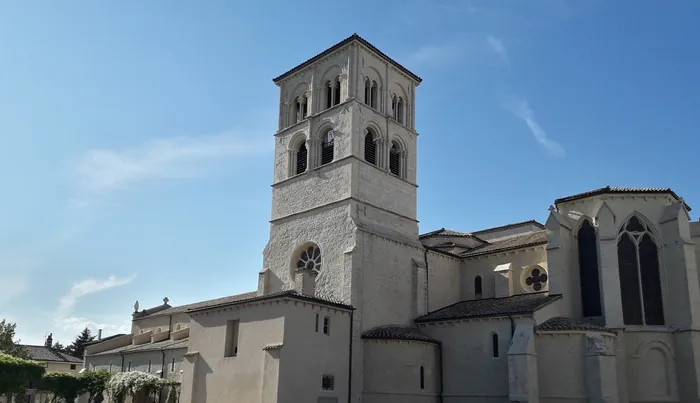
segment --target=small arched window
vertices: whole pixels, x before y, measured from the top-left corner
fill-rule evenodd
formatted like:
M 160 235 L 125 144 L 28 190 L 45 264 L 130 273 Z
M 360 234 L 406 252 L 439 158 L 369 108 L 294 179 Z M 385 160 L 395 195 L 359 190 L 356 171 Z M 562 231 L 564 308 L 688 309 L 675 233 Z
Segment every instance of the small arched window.
M 364 103 L 367 105 L 371 106 L 371 82 L 369 78 L 366 78 L 365 82 L 364 95 Z
M 390 170 L 393 175 L 401 176 L 402 165 L 401 162 L 401 151 L 400 147 L 396 141 L 394 141 L 391 146 L 389 160 Z
M 477 275 L 474 280 L 474 288 L 475 298 L 478 299 L 482 298 L 482 277 Z
M 333 105 L 337 105 L 340 103 L 341 95 L 341 91 L 340 78 L 336 77 L 334 81 L 334 101 Z
M 404 100 L 400 97 L 399 96 L 397 104 L 396 119 L 399 123 L 405 123 L 404 120 L 404 108 L 405 110 Z
M 305 142 L 301 142 L 297 150 L 296 161 L 295 174 L 300 174 L 306 172 L 308 164 L 308 151 Z
M 649 227 L 637 216 L 632 216 L 619 230 L 617 249 L 622 306 L 623 310 L 623 320 L 626 325 L 664 325 L 664 320 L 663 304 L 658 247 L 654 236 Z
M 334 140 L 330 130 L 328 130 L 324 136 L 321 143 L 321 165 L 325 165 L 333 161 L 334 155 Z
M 397 106 L 398 106 L 397 102 L 397 98 L 395 94 L 392 97 L 391 105 L 392 117 L 395 121 L 397 118 Z
M 326 108 L 329 108 L 333 106 L 333 82 L 328 80 L 325 84 L 326 98 Z
M 370 105 L 371 107 L 376 109 L 378 104 L 378 85 L 376 81 L 372 81 L 370 92 Z
M 492 332 L 492 338 L 491 342 L 492 346 L 492 354 L 493 358 L 497 358 L 500 356 L 499 347 L 499 341 L 498 334 L 494 332 L 493 334 Z
M 366 132 L 364 144 L 364 148 L 365 160 L 371 164 L 377 165 L 377 150 L 376 139 L 371 129 L 366 129 Z
M 582 317 L 596 317 L 602 315 L 602 310 L 600 294 L 597 241 L 595 228 L 588 219 L 584 219 L 579 230 L 577 236 L 580 285 L 581 293 Z

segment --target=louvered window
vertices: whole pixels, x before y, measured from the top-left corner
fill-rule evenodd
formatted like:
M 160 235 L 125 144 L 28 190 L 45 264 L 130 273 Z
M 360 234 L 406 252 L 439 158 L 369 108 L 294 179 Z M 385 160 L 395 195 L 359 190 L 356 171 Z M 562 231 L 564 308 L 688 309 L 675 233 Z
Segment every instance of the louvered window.
M 390 170 L 394 175 L 401 176 L 401 153 L 399 148 L 396 143 L 393 143 L 390 152 L 390 161 L 389 159 Z
M 334 155 L 334 143 L 333 138 L 330 133 L 327 133 L 321 146 L 321 165 L 327 164 L 333 161 Z
M 585 219 L 578 232 L 578 253 L 582 310 L 583 317 L 594 317 L 602 315 L 602 310 L 600 294 L 597 241 L 595 229 L 589 220 Z
M 365 153 L 365 160 L 371 164 L 377 165 L 377 150 L 376 145 L 375 138 L 373 134 L 370 130 L 366 130 L 366 134 L 364 143 Z
M 618 261 L 624 324 L 629 325 L 664 325 L 664 318 L 658 247 L 649 228 L 637 217 L 633 215 L 620 230 L 618 241 Z
M 305 143 L 302 143 L 299 148 L 297 152 L 296 167 L 296 174 L 300 174 L 305 172 L 307 168 L 307 164 L 308 156 L 307 148 Z

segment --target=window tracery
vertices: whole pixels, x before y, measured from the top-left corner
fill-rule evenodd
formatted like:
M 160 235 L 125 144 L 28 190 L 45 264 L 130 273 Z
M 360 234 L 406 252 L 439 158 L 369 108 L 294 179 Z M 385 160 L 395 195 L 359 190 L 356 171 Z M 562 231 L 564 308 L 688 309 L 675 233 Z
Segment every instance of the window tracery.
M 624 324 L 629 325 L 664 325 L 663 301 L 658 247 L 654 235 L 648 225 L 635 215 L 632 215 L 619 230 L 617 249 Z
M 298 257 L 296 264 L 296 268 L 299 272 L 304 270 L 316 274 L 320 272 L 322 264 L 321 255 L 320 249 L 316 245 L 312 245 L 305 248 L 301 252 Z
M 542 291 L 545 287 L 548 281 L 548 277 L 547 273 L 545 269 L 539 266 L 534 266 L 527 272 L 524 283 L 531 290 L 537 292 Z

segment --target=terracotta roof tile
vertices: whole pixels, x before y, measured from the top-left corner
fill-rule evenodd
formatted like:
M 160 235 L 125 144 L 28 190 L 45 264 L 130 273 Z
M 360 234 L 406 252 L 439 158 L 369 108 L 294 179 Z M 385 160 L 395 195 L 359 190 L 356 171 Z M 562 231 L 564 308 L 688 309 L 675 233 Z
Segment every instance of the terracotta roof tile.
M 572 330 L 585 331 L 606 332 L 615 334 L 616 332 L 603 326 L 599 326 L 591 323 L 588 323 L 566 317 L 554 317 L 544 322 L 537 326 L 537 331 L 563 331 Z
M 438 344 L 440 342 L 420 332 L 417 328 L 395 325 L 388 325 L 386 326 L 381 326 L 373 328 L 362 333 L 362 339 L 389 340 L 408 340 L 428 342 Z
M 520 314 L 530 314 L 560 298 L 562 294 L 533 293 L 500 298 L 481 299 L 464 301 L 436 310 L 416 319 L 416 323 L 452 320 L 483 317 L 489 317 L 506 316 Z
M 168 350 L 187 348 L 189 338 L 174 341 L 169 339 L 153 343 L 147 343 L 139 345 L 129 345 L 93 354 L 94 355 L 102 355 L 125 354 L 138 352 Z
M 535 220 L 528 220 L 526 221 L 518 222 L 490 228 L 473 232 L 474 235 L 484 234 L 494 232 L 527 225 L 533 225 L 542 229 L 546 229 L 544 225 Z
M 475 248 L 459 254 L 462 257 L 471 257 L 499 252 L 546 244 L 547 242 L 547 232 L 543 230 L 541 231 L 537 231 L 495 240 L 487 244 Z

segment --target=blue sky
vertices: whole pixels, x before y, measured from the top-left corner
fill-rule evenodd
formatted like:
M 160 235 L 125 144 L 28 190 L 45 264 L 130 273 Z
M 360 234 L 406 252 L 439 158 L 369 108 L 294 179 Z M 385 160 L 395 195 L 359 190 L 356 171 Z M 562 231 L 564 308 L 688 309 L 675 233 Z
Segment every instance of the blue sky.
M 42 343 L 47 332 L 67 344 L 84 325 L 104 327 L 106 335 L 125 329 L 135 299 L 144 307 L 156 305 L 167 295 L 173 305 L 254 290 L 269 229 L 273 136 L 276 126 L 278 90 L 270 79 L 356 32 L 425 79 L 416 95 L 419 138 L 419 215 L 421 232 L 446 227 L 467 231 L 529 219 L 544 220 L 553 199 L 605 185 L 670 187 L 700 209 L 697 154 L 700 143 L 695 116 L 700 102 L 700 45 L 700 2 L 676 0 L 667 4 L 652 0 L 584 1 L 531 0 L 525 1 L 408 0 L 339 2 L 317 1 L 296 2 L 158 1 L 141 2 L 5 2 L 0 5 L 0 178 L 3 207 L 0 211 L 0 317 L 16 322 L 22 342 Z

